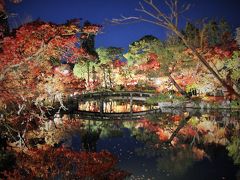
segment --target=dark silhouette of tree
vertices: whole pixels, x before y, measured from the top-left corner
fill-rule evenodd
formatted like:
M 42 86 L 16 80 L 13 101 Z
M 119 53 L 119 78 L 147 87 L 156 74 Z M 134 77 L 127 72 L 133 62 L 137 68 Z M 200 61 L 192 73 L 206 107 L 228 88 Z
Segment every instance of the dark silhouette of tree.
M 83 39 L 82 43 L 82 47 L 87 50 L 87 52 L 97 58 L 98 58 L 98 55 L 95 50 L 95 35 L 93 34 L 84 34 L 82 35 L 87 35 L 87 38 L 85 39 Z M 91 24 L 89 21 L 85 21 L 83 26 L 86 27 L 90 27 L 94 24 Z
M 236 28 L 236 37 L 235 38 L 237 42 L 239 47 L 240 47 L 240 27 Z
M 4 37 L 8 35 L 9 35 L 9 27 L 7 13 L 5 10 L 5 4 L 3 0 L 1 0 L 0 3 L 0 50 L 2 50 L 2 42 Z
M 200 40 L 199 36 L 199 32 L 198 28 L 195 27 L 192 23 L 188 22 L 187 22 L 184 30 L 183 33 L 188 41 L 194 43 L 192 44 L 196 47 L 199 47 L 200 43 L 199 40 Z

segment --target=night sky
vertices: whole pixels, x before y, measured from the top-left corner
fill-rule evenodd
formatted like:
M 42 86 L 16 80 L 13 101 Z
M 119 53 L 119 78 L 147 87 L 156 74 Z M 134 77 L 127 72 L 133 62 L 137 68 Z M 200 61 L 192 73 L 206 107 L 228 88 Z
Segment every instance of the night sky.
M 18 16 L 10 19 L 10 23 L 14 28 L 14 23 L 18 24 L 28 17 L 30 17 L 34 20 L 39 18 L 45 21 L 50 21 L 56 23 L 64 23 L 66 20 L 74 18 L 81 18 L 84 20 L 88 20 L 93 23 L 104 25 L 103 33 L 96 37 L 96 47 L 103 47 L 114 46 L 127 48 L 129 44 L 147 34 L 151 34 L 161 39 L 166 38 L 167 31 L 160 27 L 146 23 L 142 23 L 123 25 L 111 25 L 106 23 L 105 19 L 117 18 L 121 15 L 133 15 L 137 13 L 134 9 L 139 6 L 138 5 L 139 0 L 23 0 L 23 2 L 19 4 L 6 3 L 8 12 L 17 13 Z M 182 23 L 189 18 L 194 22 L 198 19 L 205 17 L 219 19 L 224 18 L 231 24 L 233 29 L 240 26 L 240 0 L 180 0 L 180 2 L 190 2 L 192 5 L 191 9 L 182 17 Z M 157 0 L 161 2 L 164 0 Z

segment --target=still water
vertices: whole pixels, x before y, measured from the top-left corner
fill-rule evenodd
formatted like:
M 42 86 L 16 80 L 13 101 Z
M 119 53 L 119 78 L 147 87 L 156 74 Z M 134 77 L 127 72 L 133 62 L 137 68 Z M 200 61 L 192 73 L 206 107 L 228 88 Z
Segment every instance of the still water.
M 224 110 L 209 110 L 163 109 L 163 112 L 144 116 L 137 120 L 110 120 L 106 121 L 86 119 L 82 120 L 80 115 L 71 116 L 72 121 L 80 123 L 79 129 L 66 133 L 64 137 L 58 139 L 62 146 L 67 147 L 75 151 L 84 151 L 99 152 L 105 149 L 118 158 L 118 168 L 131 174 L 127 179 L 154 179 L 173 180 L 177 179 L 190 180 L 211 180 L 230 179 L 228 180 L 240 179 L 240 112 L 236 112 Z M 68 118 L 67 114 L 61 118 Z

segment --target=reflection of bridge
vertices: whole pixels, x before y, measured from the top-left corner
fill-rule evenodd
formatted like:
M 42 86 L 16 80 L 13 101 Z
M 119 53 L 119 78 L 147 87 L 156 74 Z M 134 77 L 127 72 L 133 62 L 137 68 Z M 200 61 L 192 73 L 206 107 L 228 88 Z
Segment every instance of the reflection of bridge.
M 152 93 L 138 92 L 98 92 L 94 93 L 89 93 L 85 94 L 77 95 L 71 98 L 70 97 L 70 102 L 66 103 L 69 104 L 68 108 L 70 113 L 78 114 L 82 117 L 85 118 L 98 119 L 107 120 L 116 119 L 114 120 L 123 119 L 138 119 L 148 114 L 160 112 L 162 111 L 159 109 L 150 109 L 150 110 L 134 112 L 133 109 L 133 101 L 140 101 L 145 102 L 147 98 L 151 97 L 155 94 Z M 108 101 L 111 100 L 117 100 L 115 101 L 123 100 L 129 103 L 130 107 L 130 111 L 128 112 L 114 113 L 108 113 L 104 112 L 104 102 Z M 80 110 L 78 109 L 79 103 L 83 103 L 88 101 L 98 101 L 99 105 L 99 111 L 97 112 L 86 111 Z
M 131 112 L 117 113 L 102 113 L 98 112 L 80 111 L 76 112 L 76 114 L 78 114 L 80 118 L 86 119 L 97 120 L 135 120 L 140 119 L 149 114 L 153 114 L 156 113 L 161 112 L 161 109 L 153 109 L 151 110 L 144 111 L 129 113 Z

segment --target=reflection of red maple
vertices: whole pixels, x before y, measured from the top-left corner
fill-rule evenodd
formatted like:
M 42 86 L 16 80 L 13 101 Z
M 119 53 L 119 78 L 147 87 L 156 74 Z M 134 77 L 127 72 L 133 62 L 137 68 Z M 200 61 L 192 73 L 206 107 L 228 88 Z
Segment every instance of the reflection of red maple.
M 179 134 L 183 135 L 187 137 L 193 137 L 197 135 L 197 131 L 195 130 L 190 126 L 186 126 L 182 128 L 179 132 Z
M 72 179 L 78 178 L 79 179 L 91 178 L 92 179 L 106 179 L 107 176 L 109 180 L 110 179 L 122 179 L 128 175 L 128 173 L 114 169 L 114 167 L 117 163 L 117 159 L 110 153 L 106 151 L 102 151 L 97 153 L 87 152 L 77 152 L 64 148 L 53 148 L 46 146 L 42 149 L 30 149 L 25 153 L 21 152 L 17 153 L 17 166 L 14 171 L 10 172 L 5 172 L 5 174 L 9 179 L 18 177 L 19 179 L 30 178 L 42 178 L 46 179 L 53 178 L 59 176 L 63 178 Z
M 180 121 L 182 118 L 182 116 L 180 115 L 173 115 L 172 117 L 171 115 L 171 120 L 176 121 Z
M 138 127 L 143 127 L 152 133 L 155 133 L 158 137 L 160 141 L 166 141 L 170 138 L 170 134 L 169 131 L 167 131 L 160 127 L 158 123 L 154 123 L 146 119 L 145 120 L 139 121 Z
M 146 119 L 139 121 L 137 127 L 143 127 L 148 131 L 157 135 L 160 141 L 165 142 L 167 142 L 171 136 L 174 132 L 174 129 L 170 130 L 170 128 L 161 126 L 160 123 L 152 122 Z M 178 131 L 175 138 L 174 137 L 172 144 L 178 143 L 177 142 L 177 141 L 182 139 L 183 140 L 189 138 L 191 138 L 197 135 L 197 131 L 190 125 L 187 124 L 179 130 L 179 133 Z M 179 124 L 182 119 L 183 119 L 181 115 L 173 115 L 175 116 L 171 116 L 169 120 L 174 121 L 175 126 L 176 125 Z M 178 137 L 177 135 L 181 135 L 181 137 Z M 177 129 L 177 128 L 178 127 L 174 128 Z

